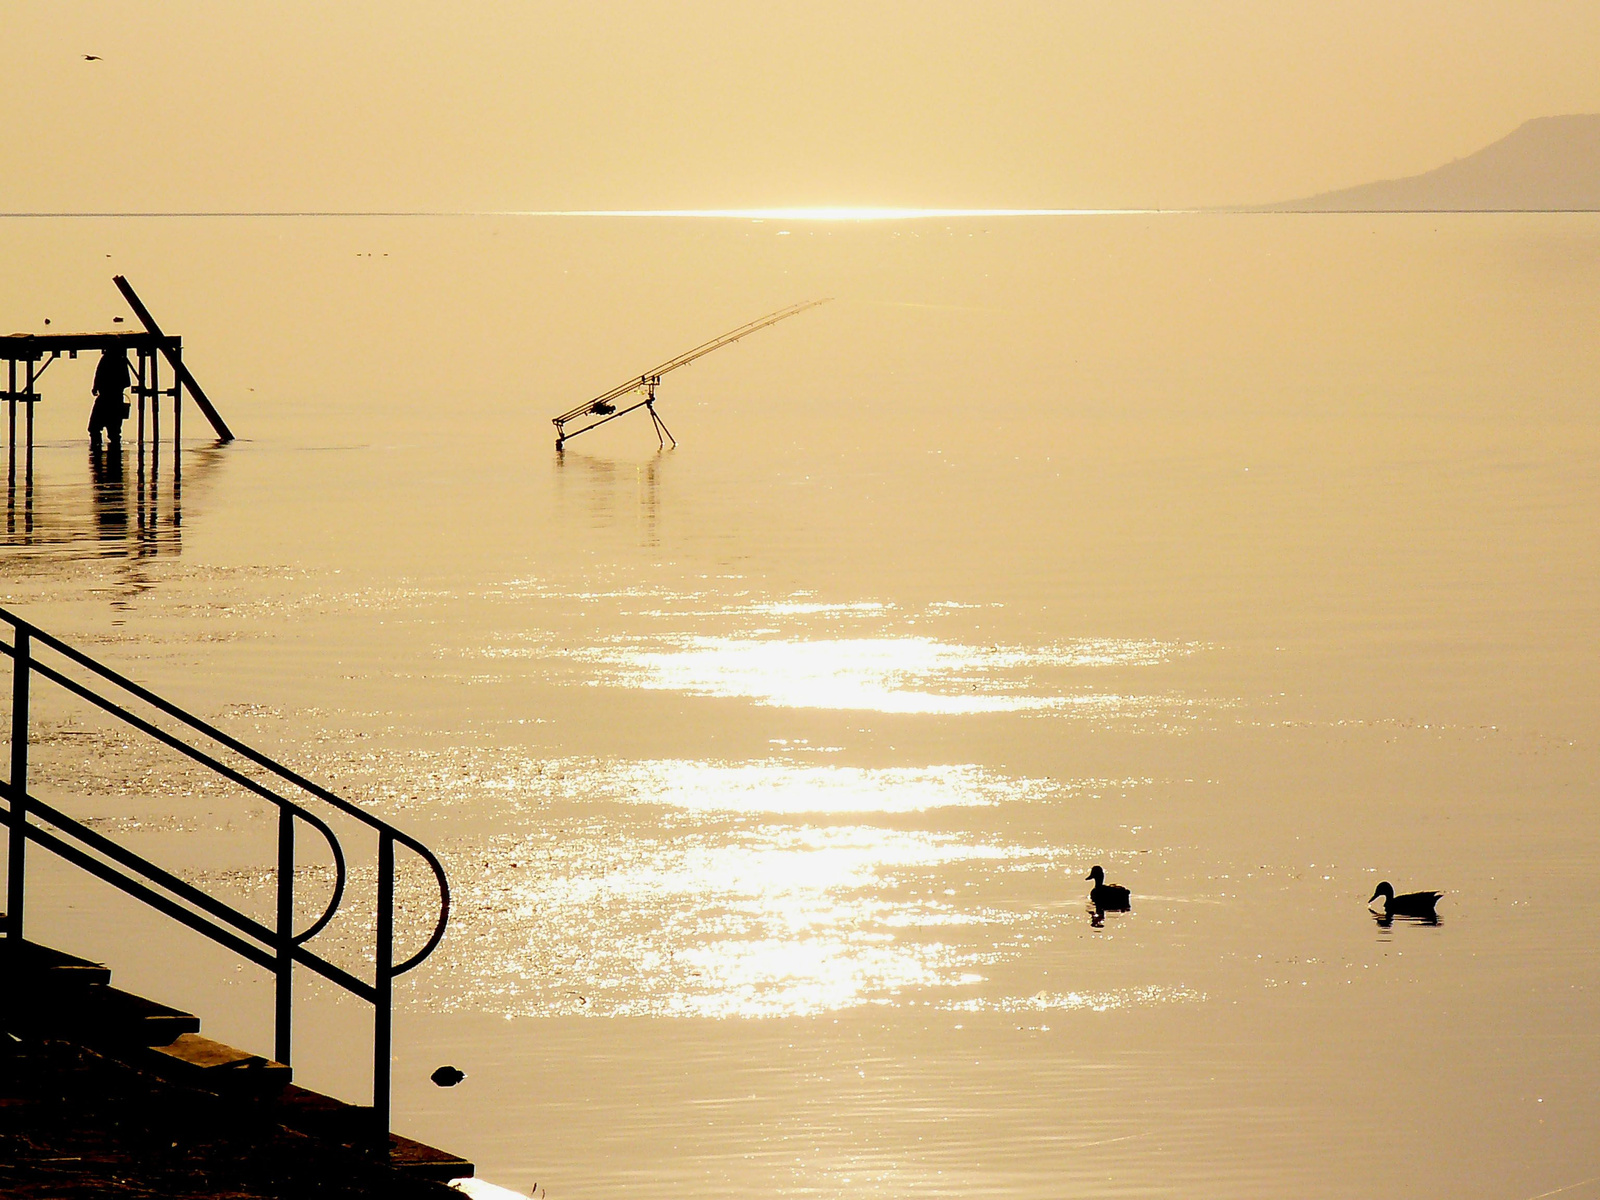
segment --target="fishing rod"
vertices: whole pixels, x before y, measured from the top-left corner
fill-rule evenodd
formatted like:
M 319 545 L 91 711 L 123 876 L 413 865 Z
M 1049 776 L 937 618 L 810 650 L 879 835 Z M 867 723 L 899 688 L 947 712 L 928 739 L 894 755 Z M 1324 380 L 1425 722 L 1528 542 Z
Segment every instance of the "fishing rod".
M 755 332 L 824 303 L 831 297 L 795 304 L 750 322 L 681 354 L 639 376 L 633 377 L 612 389 L 552 419 L 557 431 L 556 450 L 563 450 L 566 440 L 641 408 L 648 410 L 662 447 L 670 441 L 675 448 L 677 443 L 655 409 L 656 390 L 664 375 Z M 644 398 L 620 407 L 618 403 L 622 398 L 643 391 Z M 574 430 L 566 430 L 567 424 L 588 417 L 596 418 Z

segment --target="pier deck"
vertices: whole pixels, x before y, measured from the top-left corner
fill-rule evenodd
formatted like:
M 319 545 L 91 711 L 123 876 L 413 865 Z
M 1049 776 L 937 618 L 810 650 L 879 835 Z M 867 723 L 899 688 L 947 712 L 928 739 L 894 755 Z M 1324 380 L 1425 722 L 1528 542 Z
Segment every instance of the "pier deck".
M 168 346 L 181 346 L 181 339 L 132 329 L 102 332 L 62 333 L 39 334 L 35 333 L 14 333 L 0 336 L 0 361 L 37 362 L 47 357 L 65 355 L 73 359 L 80 353 L 103 352 L 107 350 L 139 351 L 154 353 Z

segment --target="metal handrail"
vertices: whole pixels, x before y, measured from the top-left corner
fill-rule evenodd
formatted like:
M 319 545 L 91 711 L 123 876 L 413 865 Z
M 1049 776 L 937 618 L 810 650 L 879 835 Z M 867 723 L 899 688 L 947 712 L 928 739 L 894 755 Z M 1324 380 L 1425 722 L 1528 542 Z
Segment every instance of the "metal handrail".
M 34 660 L 32 670 L 99 708 L 272 803 L 286 807 L 297 817 L 312 825 L 322 834 L 334 857 L 336 874 L 333 893 L 323 915 L 306 931 L 296 938 L 300 941 L 307 940 L 321 930 L 335 913 L 343 897 L 347 872 L 342 847 L 333 831 L 318 817 L 202 751 L 89 689 L 84 685 Z M 0 653 L 14 658 L 13 649 L 0 642 Z
M 297 962 L 374 1006 L 373 1107 L 377 1131 L 388 1137 L 393 979 L 418 965 L 438 946 L 448 922 L 450 903 L 448 879 L 437 856 L 423 843 L 1 607 L 0 621 L 13 626 L 12 644 L 0 643 L 0 652 L 14 661 L 10 779 L 3 785 L 5 823 L 10 831 L 6 938 L 20 944 L 23 935 L 25 845 L 29 840 L 275 974 L 275 1059 L 288 1065 L 292 1058 L 292 968 Z M 30 794 L 27 789 L 30 683 L 35 674 L 279 808 L 276 929 L 271 928 L 149 861 Z M 167 729 L 35 657 L 35 641 L 143 703 L 377 832 L 378 881 L 373 980 L 370 984 L 305 947 L 338 913 L 346 893 L 347 868 L 344 850 L 332 828 L 320 816 Z M 396 842 L 415 853 L 432 871 L 439 891 L 439 914 L 423 947 L 400 963 L 393 962 L 394 850 Z M 334 859 L 336 879 L 325 910 L 301 932 L 294 931 L 294 821 L 303 821 L 322 835 Z M 29 820 L 33 813 L 54 828 L 54 833 Z

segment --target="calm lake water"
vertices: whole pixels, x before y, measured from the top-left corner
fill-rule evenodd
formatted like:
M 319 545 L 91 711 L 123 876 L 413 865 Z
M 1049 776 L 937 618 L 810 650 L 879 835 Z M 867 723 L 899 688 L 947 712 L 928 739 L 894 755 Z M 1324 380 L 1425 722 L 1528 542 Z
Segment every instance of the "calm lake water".
M 241 438 L 216 448 L 190 408 L 182 487 L 91 464 L 83 433 L 93 360 L 60 361 L 44 377 L 33 482 L 9 491 L 0 582 L 3 603 L 417 834 L 447 860 L 457 909 L 442 949 L 398 986 L 396 1128 L 474 1158 L 487 1180 L 552 1197 L 1600 1197 L 1600 847 L 1595 720 L 1600 703 L 1600 220 L 1592 216 L 1194 216 L 871 222 L 563 218 L 14 220 L 0 222 L 2 330 L 109 328 L 127 274 Z M 43 701 L 36 790 L 232 900 L 270 912 L 273 825 L 266 814 L 55 698 Z M 31 932 L 112 965 L 119 983 L 200 1012 L 211 1035 L 271 1051 L 267 978 L 33 855 Z M 681 445 L 663 453 L 642 413 L 555 450 L 549 417 L 721 331 L 792 301 L 834 300 L 664 379 L 659 409 Z M 357 1100 L 367 1088 L 367 1016 L 309 981 L 303 984 L 296 1077 Z M 1378 881 L 1447 891 L 1438 925 L 1379 924 L 1364 904 Z M 1096 862 L 1134 892 L 1132 912 L 1094 917 L 1083 877 Z M 432 918 L 424 880 L 408 874 L 402 923 L 412 944 Z M 359 907 L 321 941 L 354 964 L 367 935 Z M 445 1061 L 469 1076 L 448 1092 L 426 1080 Z

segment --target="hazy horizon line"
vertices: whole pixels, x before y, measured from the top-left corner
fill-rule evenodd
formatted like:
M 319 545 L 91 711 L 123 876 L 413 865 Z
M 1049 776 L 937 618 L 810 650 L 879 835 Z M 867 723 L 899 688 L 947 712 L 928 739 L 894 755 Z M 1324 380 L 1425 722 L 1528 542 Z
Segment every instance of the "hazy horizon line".
M 247 210 L 2 211 L 0 219 L 365 218 L 459 218 L 514 217 L 684 219 L 765 221 L 860 222 L 1086 216 L 1246 215 L 1454 215 L 1578 214 L 1600 212 L 1598 208 L 1345 208 L 1283 207 L 1276 205 L 1233 205 L 1196 207 L 982 208 L 842 207 L 836 206 L 772 208 L 688 209 L 471 210 L 467 209 L 370 210 L 311 209 Z
M 765 220 L 808 220 L 829 221 L 1093 215 L 1141 215 L 1205 211 L 1191 208 L 947 208 L 817 206 L 803 207 L 701 209 L 468 209 L 362 210 L 322 209 L 231 210 L 20 211 L 0 212 L 0 218 L 250 217 L 502 217 L 673 218 Z

